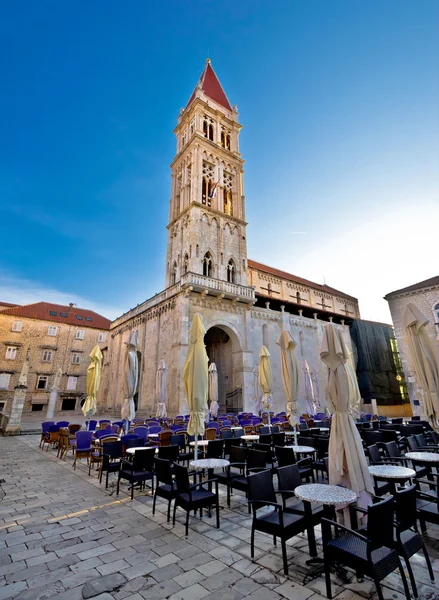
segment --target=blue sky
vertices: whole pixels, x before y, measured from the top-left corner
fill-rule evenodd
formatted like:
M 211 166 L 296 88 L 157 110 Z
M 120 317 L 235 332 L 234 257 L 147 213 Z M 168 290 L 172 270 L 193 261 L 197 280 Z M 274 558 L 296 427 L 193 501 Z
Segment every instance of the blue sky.
M 180 107 L 186 104 L 208 55 L 232 104 L 237 103 L 243 128 L 240 143 L 245 165 L 249 257 L 315 281 L 327 283 L 359 298 L 363 318 L 390 321 L 383 294 L 437 274 L 439 196 L 439 3 L 435 0 L 382 2 L 291 0 L 194 1 L 68 2 L 3 2 L 0 21 L 0 187 L 1 211 L 0 300 L 30 302 L 42 299 L 88 305 L 112 318 L 164 288 L 171 159 L 176 151 L 173 131 Z

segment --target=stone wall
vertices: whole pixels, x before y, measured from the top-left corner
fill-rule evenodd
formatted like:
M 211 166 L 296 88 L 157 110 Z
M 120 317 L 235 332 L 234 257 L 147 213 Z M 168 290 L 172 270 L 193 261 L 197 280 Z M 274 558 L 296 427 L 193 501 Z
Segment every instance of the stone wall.
M 433 308 L 439 301 L 439 285 L 437 287 L 405 293 L 389 298 L 388 301 L 402 362 L 403 367 L 413 411 L 415 415 L 422 415 L 422 405 L 413 405 L 414 401 L 419 400 L 422 404 L 422 393 L 417 385 L 414 370 L 410 358 L 407 335 L 405 330 L 404 321 L 404 316 L 406 308 L 409 303 L 413 303 L 430 321 L 426 328 L 439 361 L 439 335 L 435 325 L 435 316 L 433 312 Z
M 5 404 L 4 411 L 8 412 L 26 355 L 29 347 L 29 364 L 28 385 L 24 407 L 24 412 L 32 410 L 32 404 L 44 405 L 41 413 L 45 414 L 51 388 L 54 382 L 57 371 L 61 367 L 62 373 L 58 398 L 55 410 L 61 410 L 62 401 L 65 397 L 76 398 L 76 410 L 79 411 L 81 399 L 85 398 L 86 386 L 86 374 L 89 363 L 89 355 L 92 349 L 98 342 L 98 336 L 101 330 L 82 325 L 78 326 L 41 320 L 5 315 L 0 312 L 0 373 L 7 373 L 11 375 L 7 390 L 0 390 L 0 402 Z M 39 374 L 48 376 L 47 388 L 41 392 L 36 389 Z M 7 346 L 15 346 L 17 350 L 15 359 L 11 360 L 5 358 Z M 78 376 L 76 390 L 67 390 L 68 376 Z M 21 332 L 12 331 L 14 321 L 21 321 L 23 324 Z M 44 349 L 52 352 L 51 362 L 43 362 Z M 48 336 L 48 326 L 57 326 L 57 336 Z M 72 352 L 80 354 L 80 364 L 72 364 Z M 80 340 L 75 339 L 77 329 L 84 329 L 84 338 Z M 99 344 L 103 348 L 107 345 L 107 341 Z M 107 339 L 110 334 L 106 333 Z

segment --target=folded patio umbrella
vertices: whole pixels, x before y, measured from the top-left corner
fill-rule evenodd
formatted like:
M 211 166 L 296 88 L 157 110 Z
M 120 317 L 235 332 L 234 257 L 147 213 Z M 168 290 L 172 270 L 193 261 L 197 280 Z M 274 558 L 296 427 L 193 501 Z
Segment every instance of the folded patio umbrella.
M 99 388 L 101 373 L 101 369 L 102 353 L 99 346 L 97 344 L 92 350 L 89 356 L 91 360 L 87 370 L 86 381 L 86 391 L 87 395 L 82 410 L 83 414 L 89 420 L 91 416 L 95 414 L 97 409 L 96 402 L 96 396 Z
M 131 331 L 131 335 L 126 343 L 125 369 L 124 376 L 125 397 L 121 411 L 121 418 L 126 421 L 126 432 L 128 432 L 129 422 L 133 420 L 135 416 L 135 408 L 133 396 L 135 394 L 138 382 L 138 368 L 137 345 L 137 330 Z
M 296 343 L 289 332 L 283 330 L 276 342 L 280 347 L 281 353 L 281 370 L 285 399 L 286 397 L 286 411 L 290 424 L 294 427 L 300 423 L 300 409 L 298 400 L 300 387 L 299 376 L 299 369 L 295 353 Z
M 413 303 L 409 303 L 406 308 L 404 319 L 410 353 L 411 361 L 415 372 L 417 385 L 422 390 L 423 396 L 423 407 L 426 415 L 431 426 L 437 431 L 439 430 L 439 366 L 437 357 L 425 326 L 429 325 L 429 321 Z
M 189 341 L 187 354 L 183 370 L 183 381 L 187 399 L 190 415 L 187 431 L 189 435 L 195 436 L 195 459 L 197 459 L 198 451 L 198 437 L 204 434 L 205 427 L 204 422 L 208 393 L 208 359 L 204 342 L 205 328 L 200 313 L 195 313 L 189 332 Z
M 257 413 L 263 412 L 262 399 L 263 393 L 259 381 L 259 365 L 256 365 L 253 370 L 254 382 L 254 393 L 255 409 Z
M 156 375 L 156 396 L 158 404 L 157 405 L 156 418 L 163 419 L 167 417 L 166 404 L 166 380 L 167 368 L 164 360 L 160 360 L 159 363 Z
M 305 358 L 303 361 L 303 369 L 305 385 L 306 411 L 308 414 L 315 415 L 318 411 L 318 401 L 316 395 L 315 383 L 309 365 Z
M 359 506 L 366 507 L 371 503 L 371 496 L 374 492 L 373 482 L 369 471 L 360 435 L 350 412 L 350 407 L 352 399 L 352 388 L 346 366 L 348 358 L 348 349 L 340 332 L 333 323 L 329 323 L 325 328 L 320 353 L 321 360 L 325 363 L 328 369 L 328 378 L 327 391 L 331 404 L 333 413 L 329 445 L 329 485 L 340 485 L 350 488 L 357 494 Z M 345 518 L 349 517 L 346 511 Z
M 270 360 L 270 354 L 267 348 L 263 345 L 260 352 L 259 379 L 260 386 L 263 392 L 262 405 L 264 409 L 268 412 L 268 420 L 270 424 L 270 410 L 272 406 L 272 386 L 273 378 Z
M 210 409 L 210 413 L 212 417 L 217 417 L 219 408 L 218 399 L 218 374 L 217 369 L 215 363 L 211 363 L 209 367 L 208 373 L 209 379 L 209 389 Z
M 349 381 L 349 385 L 351 386 L 350 393 L 350 413 L 355 419 L 360 417 L 361 394 L 359 388 L 356 372 L 353 356 L 353 353 L 347 348 L 348 358 L 346 363 L 346 367 L 348 375 Z

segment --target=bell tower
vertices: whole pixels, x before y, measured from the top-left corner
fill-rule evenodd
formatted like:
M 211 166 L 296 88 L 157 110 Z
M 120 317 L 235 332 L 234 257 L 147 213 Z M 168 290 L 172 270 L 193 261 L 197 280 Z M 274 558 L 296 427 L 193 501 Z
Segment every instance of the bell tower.
M 176 155 L 171 165 L 172 175 L 168 236 L 166 287 L 173 285 L 191 274 L 235 284 L 248 285 L 245 209 L 243 178 L 243 161 L 239 152 L 239 134 L 241 129 L 236 105 L 232 108 L 208 58 L 203 72 L 185 108 L 181 110 L 175 130 L 177 145 Z

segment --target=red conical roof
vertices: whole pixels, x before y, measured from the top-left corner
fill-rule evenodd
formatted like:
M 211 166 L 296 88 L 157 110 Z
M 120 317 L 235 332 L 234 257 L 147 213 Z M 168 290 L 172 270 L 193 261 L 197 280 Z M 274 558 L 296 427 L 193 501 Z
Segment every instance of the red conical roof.
M 207 96 L 223 107 L 232 112 L 232 108 L 222 87 L 212 67 L 209 59 L 207 59 L 205 67 L 197 85 L 192 94 L 187 104 L 186 110 L 195 98 L 197 88 L 200 87 Z

